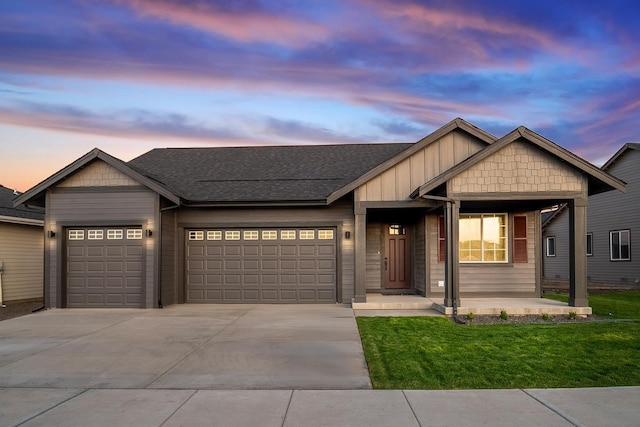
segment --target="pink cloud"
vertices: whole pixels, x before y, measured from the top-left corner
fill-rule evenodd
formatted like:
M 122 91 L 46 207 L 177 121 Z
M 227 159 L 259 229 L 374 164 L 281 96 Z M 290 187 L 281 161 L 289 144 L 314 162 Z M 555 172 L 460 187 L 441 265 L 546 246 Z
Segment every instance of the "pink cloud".
M 226 10 L 215 6 L 215 2 L 176 2 L 169 0 L 115 0 L 119 3 L 127 5 L 143 16 L 150 16 L 179 25 L 187 25 L 211 33 L 218 34 L 230 39 L 241 42 L 268 42 L 290 47 L 299 47 L 314 42 L 326 39 L 330 36 L 330 28 L 307 19 L 295 18 L 280 14 L 272 14 L 262 10 L 253 9 L 243 10 L 239 13 Z

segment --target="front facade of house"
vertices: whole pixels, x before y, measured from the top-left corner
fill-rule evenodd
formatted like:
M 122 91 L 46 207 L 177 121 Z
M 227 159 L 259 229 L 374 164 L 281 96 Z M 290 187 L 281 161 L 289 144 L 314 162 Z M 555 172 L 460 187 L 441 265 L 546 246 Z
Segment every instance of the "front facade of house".
M 640 241 L 638 233 L 640 233 L 640 151 L 640 143 L 630 143 L 624 145 L 612 158 L 603 165 L 602 169 L 626 182 L 626 192 L 614 191 L 590 196 L 587 217 L 587 245 L 586 252 L 589 285 L 636 285 L 640 284 Z M 543 229 L 543 247 L 544 279 L 551 282 L 565 282 L 568 278 L 568 232 L 569 218 L 564 209 L 560 209 L 546 220 Z
M 423 295 L 455 308 L 467 296 L 539 296 L 542 272 L 540 209 L 558 203 L 569 203 L 577 249 L 573 263 L 571 305 L 586 306 L 586 265 L 579 248 L 584 247 L 586 196 L 623 187 L 621 182 L 525 128 L 519 128 L 499 139 L 458 118 L 414 144 L 359 144 L 332 146 L 261 147 L 153 150 L 126 164 L 96 149 L 22 195 L 21 200 L 46 206 L 45 247 L 46 305 L 54 307 L 155 307 L 178 303 L 346 303 L 366 301 L 367 293 Z
M 15 191 L 0 185 L 0 303 L 39 299 L 43 298 L 43 269 L 42 256 L 44 240 L 43 231 L 44 211 L 24 205 L 13 206 L 13 200 L 19 195 Z

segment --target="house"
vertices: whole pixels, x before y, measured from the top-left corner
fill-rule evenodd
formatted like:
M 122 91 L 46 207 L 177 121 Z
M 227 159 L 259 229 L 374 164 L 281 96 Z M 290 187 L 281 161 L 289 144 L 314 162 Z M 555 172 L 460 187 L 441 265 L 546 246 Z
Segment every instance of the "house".
M 43 295 L 43 257 L 44 235 L 43 231 L 44 209 L 18 204 L 15 208 L 13 202 L 19 194 L 15 191 L 0 185 L 0 303 L 34 299 L 41 299 Z
M 303 146 L 169 149 L 154 149 L 126 163 L 96 148 L 20 196 L 15 203 L 37 204 L 46 208 L 45 301 L 49 307 L 152 307 L 180 303 L 362 303 L 369 294 L 411 293 L 441 300 L 446 307 L 460 307 L 460 298 L 475 296 L 540 297 L 542 272 L 540 208 L 567 202 L 574 221 L 571 235 L 575 238 L 570 305 L 586 307 L 586 268 L 584 256 L 587 196 L 625 187 L 622 182 L 523 126 L 499 139 L 459 118 L 413 144 L 362 144 Z
M 626 182 L 626 192 L 614 191 L 590 196 L 587 214 L 586 247 L 588 283 L 595 286 L 602 285 L 640 285 L 640 217 L 640 152 L 640 143 L 628 143 L 621 148 L 603 165 L 602 169 Z M 568 281 L 569 261 L 569 241 L 568 237 L 569 217 L 565 209 L 559 208 L 543 223 L 543 257 L 545 282 L 564 282 Z

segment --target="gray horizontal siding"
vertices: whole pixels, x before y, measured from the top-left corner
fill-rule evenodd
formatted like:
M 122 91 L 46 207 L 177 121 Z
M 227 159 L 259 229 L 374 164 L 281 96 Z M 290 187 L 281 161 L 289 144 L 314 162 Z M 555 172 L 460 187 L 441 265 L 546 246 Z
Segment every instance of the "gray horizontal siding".
M 0 264 L 3 264 L 2 281 L 2 298 L 3 302 L 42 298 L 43 294 L 43 246 L 44 236 L 42 227 L 16 224 L 0 223 Z
M 568 207 L 565 210 L 557 215 L 548 225 L 543 232 L 542 252 L 543 272 L 543 278 L 546 280 L 568 280 L 569 276 L 569 236 Z M 555 237 L 556 252 L 556 256 L 547 256 L 547 237 Z

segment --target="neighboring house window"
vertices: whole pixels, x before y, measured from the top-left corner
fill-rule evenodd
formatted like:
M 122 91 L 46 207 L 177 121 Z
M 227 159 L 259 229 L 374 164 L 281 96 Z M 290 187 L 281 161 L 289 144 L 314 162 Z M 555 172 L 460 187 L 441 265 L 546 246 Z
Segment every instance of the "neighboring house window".
M 472 215 L 460 215 L 459 226 L 459 252 L 460 262 L 507 262 L 507 214 L 474 214 Z
M 527 232 L 527 217 L 524 215 L 514 216 L 513 254 L 513 263 L 528 263 Z
M 556 242 L 555 237 L 547 237 L 546 240 L 546 256 L 549 257 L 555 257 L 556 255 Z
M 586 247 L 587 245 L 586 251 L 586 255 L 589 256 L 593 256 L 593 235 L 592 233 L 588 233 L 586 236 Z
M 610 257 L 611 261 L 626 261 L 630 260 L 630 230 L 621 230 L 619 231 L 614 231 L 610 232 Z

